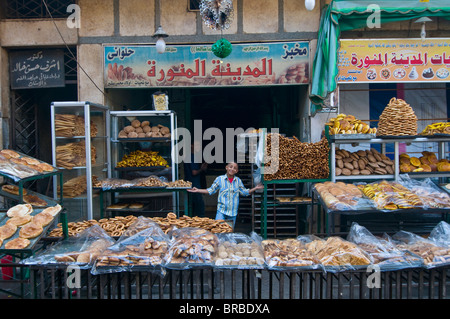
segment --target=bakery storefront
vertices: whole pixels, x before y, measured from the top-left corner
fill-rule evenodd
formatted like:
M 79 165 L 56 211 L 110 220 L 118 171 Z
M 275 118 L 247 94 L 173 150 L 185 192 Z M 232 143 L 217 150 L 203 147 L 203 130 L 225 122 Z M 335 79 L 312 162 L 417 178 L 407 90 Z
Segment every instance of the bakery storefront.
M 195 139 L 202 142 L 203 160 L 208 162 L 206 185 L 210 186 L 215 177 L 223 174 L 225 162 L 230 160 L 241 161 L 239 174 L 248 188 L 255 184 L 253 173 L 255 169 L 253 155 L 249 154 L 248 141 L 242 144 L 237 143 L 238 135 L 252 130 L 277 128 L 283 134 L 307 140 L 307 121 L 302 120 L 308 111 L 307 98 L 311 60 L 309 41 L 292 41 L 286 42 L 251 43 L 232 43 L 232 55 L 220 57 L 214 53 L 211 45 L 167 45 L 164 54 L 155 54 L 153 46 L 143 45 L 104 45 L 104 83 L 112 110 L 129 110 L 144 111 L 154 109 L 153 97 L 159 93 L 164 94 L 168 103 L 168 110 L 176 112 L 178 130 L 181 135 L 185 128 L 190 133 L 185 142 L 189 143 Z M 241 198 L 240 215 L 245 227 L 252 227 L 255 205 L 251 198 Z M 204 196 L 207 215 L 214 218 L 217 200 L 214 196 Z M 180 164 L 176 173 L 181 180 L 185 176 L 181 158 L 182 154 L 178 154 Z M 295 221 L 291 223 L 295 234 Z

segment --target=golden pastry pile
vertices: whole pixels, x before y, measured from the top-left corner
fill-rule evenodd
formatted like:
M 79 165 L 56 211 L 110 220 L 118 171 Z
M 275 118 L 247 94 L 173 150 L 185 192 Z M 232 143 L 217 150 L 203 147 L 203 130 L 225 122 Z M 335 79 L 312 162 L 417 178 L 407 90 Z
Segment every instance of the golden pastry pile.
M 171 135 L 170 129 L 167 127 L 160 124 L 153 126 L 151 126 L 149 121 L 140 121 L 136 119 L 131 122 L 131 125 L 125 126 L 118 134 L 118 138 L 149 138 L 162 137 L 169 138 Z
M 138 150 L 123 156 L 122 160 L 117 163 L 117 167 L 121 168 L 130 167 L 147 167 L 162 166 L 169 167 L 168 163 L 158 152 L 154 151 L 144 151 Z
M 85 134 L 85 121 L 84 117 L 76 115 L 70 114 L 55 114 L 55 136 L 59 137 L 63 137 L 84 136 Z M 91 119 L 90 124 L 90 136 L 95 137 L 98 133 L 98 129 L 95 123 Z
M 399 209 L 410 209 L 423 207 L 423 202 L 420 197 L 399 183 L 392 181 L 379 181 L 381 182 L 362 185 L 358 186 L 367 197 L 373 200 L 374 203 L 378 209 L 394 210 Z
M 407 153 L 403 153 L 399 155 L 400 168 L 400 172 L 404 173 L 415 172 L 446 172 L 450 171 L 450 162 L 446 159 L 442 159 L 438 160 L 436 154 L 427 151 L 423 151 L 421 157 L 411 156 Z
M 434 123 L 426 126 L 424 130 L 419 134 L 425 136 L 430 136 L 436 134 L 450 134 L 450 122 L 437 122 L 439 123 Z
M 368 175 L 383 175 L 394 174 L 394 162 L 385 155 L 372 148 L 369 150 L 361 150 L 352 152 L 342 149 L 335 150 L 335 176 Z
M 370 125 L 357 119 L 352 115 L 340 114 L 335 118 L 331 118 L 325 125 L 329 127 L 329 135 L 344 134 L 372 134 L 377 132 L 377 128 L 370 128 Z
M 301 142 L 296 137 L 288 138 L 281 135 L 272 133 L 267 135 L 264 171 L 264 180 L 271 180 L 298 179 L 316 179 L 327 178 L 329 174 L 329 146 L 328 141 L 324 138 L 320 141 L 316 143 Z
M 411 106 L 402 99 L 398 99 L 394 97 L 390 100 L 388 105 L 384 109 L 379 118 L 378 125 L 377 136 L 412 136 L 417 135 L 417 117 L 414 112 Z

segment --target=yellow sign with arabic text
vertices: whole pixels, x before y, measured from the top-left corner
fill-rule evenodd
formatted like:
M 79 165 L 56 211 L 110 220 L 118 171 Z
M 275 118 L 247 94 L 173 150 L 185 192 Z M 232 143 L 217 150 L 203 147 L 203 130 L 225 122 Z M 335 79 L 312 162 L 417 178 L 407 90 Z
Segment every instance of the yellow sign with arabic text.
M 450 39 L 431 38 L 423 41 L 420 39 L 380 39 L 358 40 L 340 40 L 340 50 L 338 56 L 338 66 L 339 70 L 338 83 L 367 82 L 450 82 Z

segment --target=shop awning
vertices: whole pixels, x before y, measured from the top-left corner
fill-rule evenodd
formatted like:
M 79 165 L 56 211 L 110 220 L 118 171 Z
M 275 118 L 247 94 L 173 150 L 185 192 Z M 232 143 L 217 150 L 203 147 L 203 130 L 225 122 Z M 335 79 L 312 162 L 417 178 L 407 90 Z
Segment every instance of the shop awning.
M 333 0 L 323 11 L 321 18 L 316 53 L 314 58 L 313 65 L 310 99 L 311 101 L 311 113 L 313 114 L 322 108 L 326 99 L 337 87 L 337 75 L 338 77 L 337 57 L 339 45 L 340 32 L 345 31 L 363 28 L 367 26 L 367 21 L 374 12 L 371 6 L 375 4 L 379 6 L 380 12 L 380 24 L 384 23 L 415 19 L 422 17 L 442 17 L 446 19 L 450 19 L 450 1 L 446 0 L 424 0 L 420 1 L 402 0 L 398 1 L 386 0 L 379 1 L 367 0 L 358 1 L 338 0 Z

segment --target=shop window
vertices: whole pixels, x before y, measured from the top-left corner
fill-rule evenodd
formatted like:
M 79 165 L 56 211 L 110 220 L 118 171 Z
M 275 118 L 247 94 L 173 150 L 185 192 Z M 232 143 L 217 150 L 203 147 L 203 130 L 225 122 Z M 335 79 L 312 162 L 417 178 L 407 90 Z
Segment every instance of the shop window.
M 201 0 L 188 0 L 188 11 L 199 11 L 199 7 Z
M 3 5 L 4 18 L 9 19 L 22 19 L 45 18 L 64 18 L 68 17 L 70 13 L 67 12 L 67 7 L 71 4 L 77 3 L 75 0 L 46 0 L 48 11 L 43 0 L 31 0 L 27 1 L 19 0 L 6 0 Z M 48 12 L 50 10 L 50 15 Z

